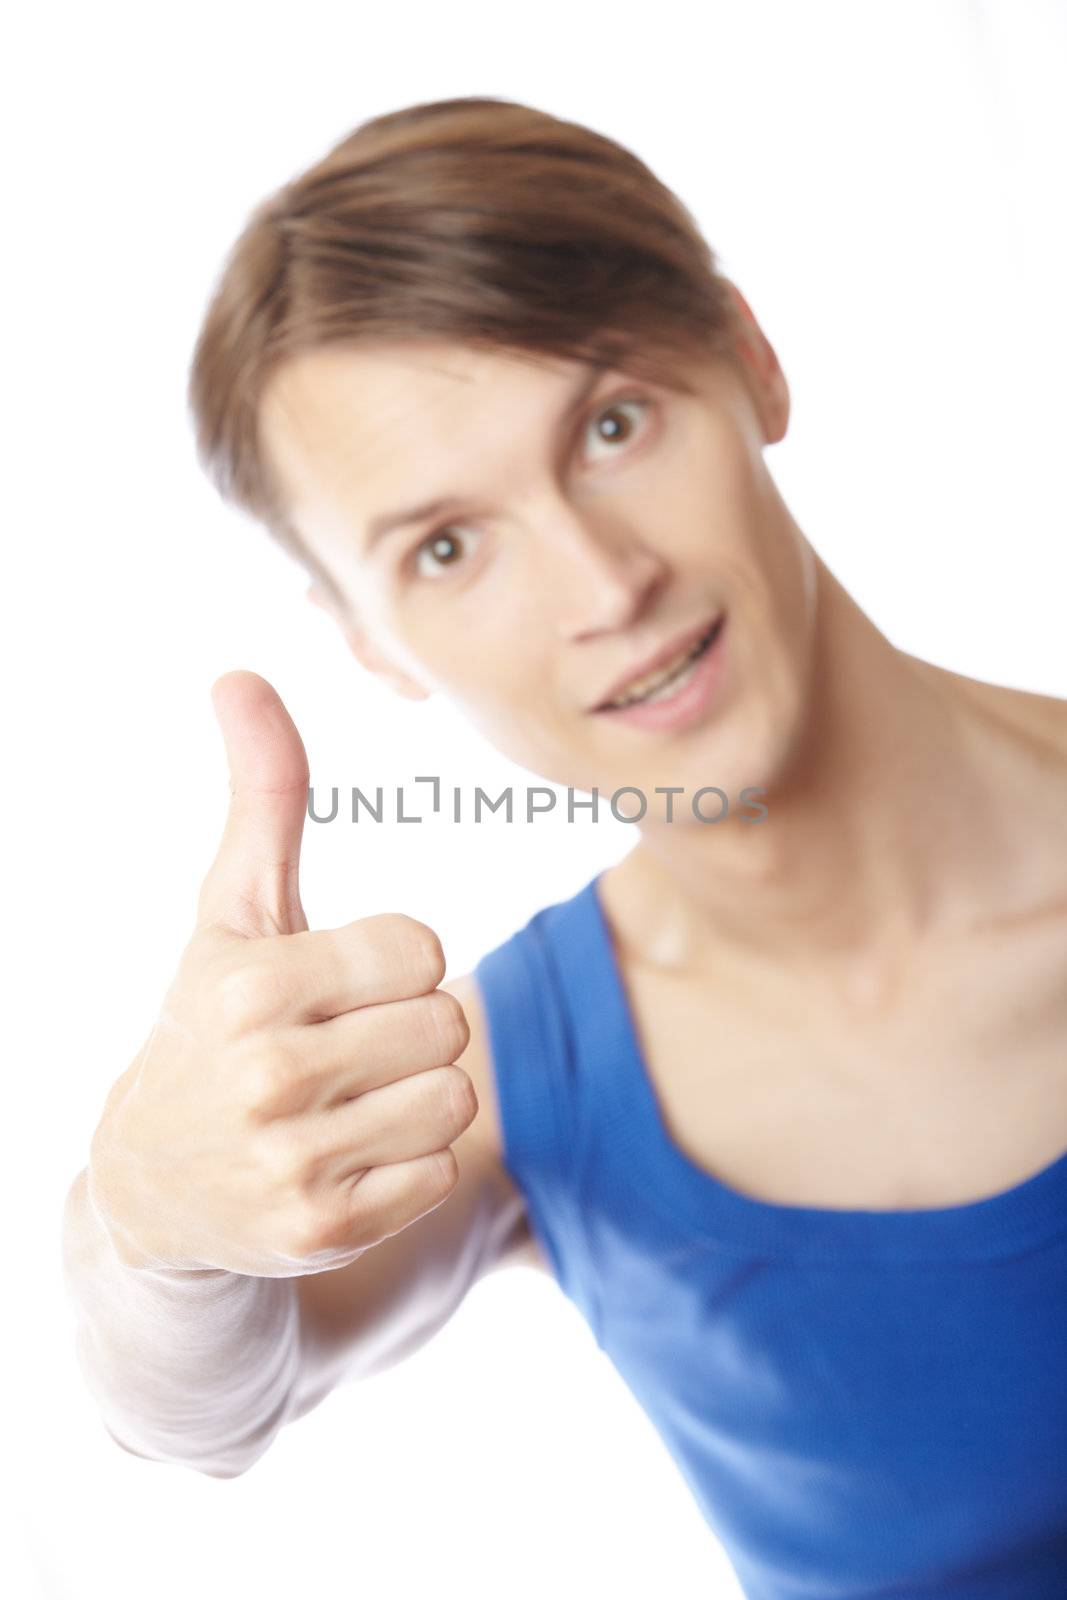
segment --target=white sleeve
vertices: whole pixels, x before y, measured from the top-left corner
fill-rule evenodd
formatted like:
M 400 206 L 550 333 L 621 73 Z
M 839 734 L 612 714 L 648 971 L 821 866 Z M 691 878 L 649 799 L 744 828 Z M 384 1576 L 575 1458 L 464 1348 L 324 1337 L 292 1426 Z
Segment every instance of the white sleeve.
M 108 1432 L 123 1448 L 148 1459 L 188 1466 L 215 1477 L 233 1477 L 246 1470 L 268 1447 L 290 1414 L 298 1389 L 300 1354 L 299 1302 L 295 1280 L 249 1277 L 220 1270 L 185 1273 L 127 1266 L 116 1254 L 108 1231 L 90 1200 L 84 1168 L 67 1193 L 62 1230 L 64 1281 L 76 1322 L 75 1344 L 78 1362 Z

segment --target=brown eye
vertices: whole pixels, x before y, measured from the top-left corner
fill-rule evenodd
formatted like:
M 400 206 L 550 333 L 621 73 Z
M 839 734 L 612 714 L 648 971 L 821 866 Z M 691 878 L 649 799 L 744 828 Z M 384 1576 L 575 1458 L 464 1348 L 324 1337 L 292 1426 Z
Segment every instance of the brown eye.
M 461 525 L 447 525 L 436 530 L 417 547 L 414 553 L 415 570 L 420 576 L 435 577 L 462 563 L 462 556 L 455 553 L 462 547 L 462 536 L 467 532 Z M 426 565 L 421 559 L 426 556 Z
M 591 420 L 590 426 L 596 430 L 597 439 L 600 443 L 615 447 L 614 453 L 618 453 L 618 446 L 627 444 L 634 433 L 634 427 L 627 419 L 627 409 L 633 407 L 641 411 L 645 406 L 646 402 L 636 399 L 613 401 L 598 411 Z

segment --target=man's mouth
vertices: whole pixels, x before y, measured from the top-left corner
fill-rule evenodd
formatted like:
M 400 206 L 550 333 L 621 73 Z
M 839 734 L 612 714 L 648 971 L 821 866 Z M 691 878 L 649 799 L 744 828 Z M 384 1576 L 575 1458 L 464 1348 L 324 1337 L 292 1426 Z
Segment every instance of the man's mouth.
M 713 644 L 723 624 L 724 615 L 720 615 L 688 650 L 679 653 L 673 660 L 635 680 L 624 693 L 593 708 L 596 712 L 617 709 L 639 703 L 649 703 L 668 698 L 677 691 L 683 680 L 694 671 L 695 664 Z

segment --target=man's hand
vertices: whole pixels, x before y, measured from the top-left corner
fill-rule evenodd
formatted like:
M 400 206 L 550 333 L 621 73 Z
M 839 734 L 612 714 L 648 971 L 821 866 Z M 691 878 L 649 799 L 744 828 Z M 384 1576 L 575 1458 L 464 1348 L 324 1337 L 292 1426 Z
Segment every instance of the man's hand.
M 151 1033 L 130 1067 L 113 1085 L 92 1141 L 89 1192 L 122 1260 L 132 1266 L 214 1269 L 261 1277 L 294 1277 L 345 1265 L 442 1203 L 459 1176 L 452 1145 L 479 1109 L 471 1080 L 455 1062 L 470 1038 L 466 1017 L 457 999 L 439 987 L 446 969 L 440 941 L 431 928 L 400 912 L 372 915 L 334 930 L 308 932 L 297 883 L 310 771 L 299 733 L 272 685 L 254 673 L 236 670 L 219 677 L 211 691 L 229 762 L 231 802 L 221 844 L 200 892 L 196 925 Z

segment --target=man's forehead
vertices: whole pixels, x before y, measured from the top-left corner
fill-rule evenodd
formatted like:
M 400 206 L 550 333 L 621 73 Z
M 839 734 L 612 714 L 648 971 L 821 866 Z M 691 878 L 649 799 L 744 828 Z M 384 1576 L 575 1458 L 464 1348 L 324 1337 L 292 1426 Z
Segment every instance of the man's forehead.
M 395 474 L 397 460 L 417 447 L 423 460 L 439 449 L 445 456 L 467 440 L 488 442 L 504 422 L 504 413 L 517 406 L 536 416 L 583 373 L 594 378 L 604 370 L 579 361 L 429 343 L 382 348 L 321 347 L 285 359 L 265 386 L 259 409 L 260 439 L 273 470 L 289 493 L 306 497 L 318 490 L 348 498 L 350 468 L 364 477 Z
M 497 390 L 533 393 L 560 385 L 586 363 L 545 355 L 433 342 L 392 345 L 335 345 L 318 347 L 284 358 L 265 386 L 260 407 L 265 424 L 277 432 L 279 424 L 298 432 L 312 420 L 317 423 L 334 415 L 339 400 L 349 408 L 374 413 L 381 405 L 432 406 L 438 402 L 450 405 Z

